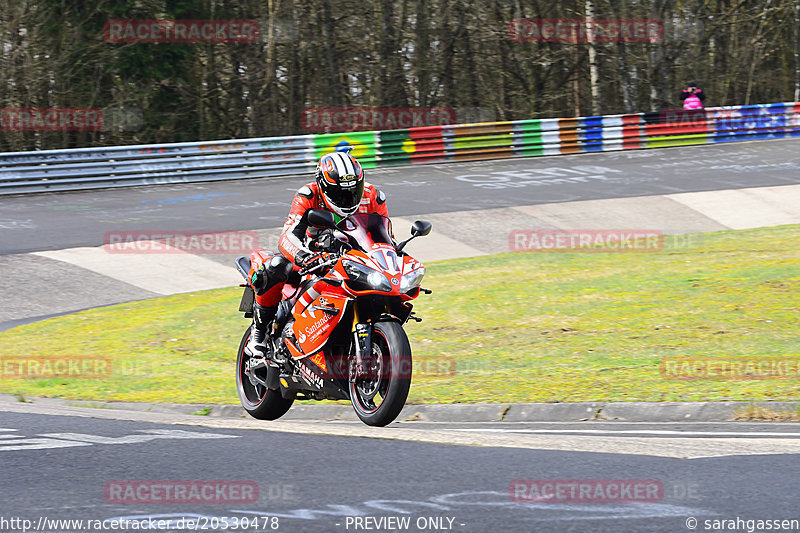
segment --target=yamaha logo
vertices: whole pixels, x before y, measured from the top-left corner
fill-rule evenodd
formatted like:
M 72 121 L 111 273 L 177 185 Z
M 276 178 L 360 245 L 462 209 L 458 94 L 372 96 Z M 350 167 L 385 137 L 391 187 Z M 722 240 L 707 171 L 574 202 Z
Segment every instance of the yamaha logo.
M 398 280 L 395 278 L 394 277 L 391 281 L 392 284 L 396 285 L 398 284 Z

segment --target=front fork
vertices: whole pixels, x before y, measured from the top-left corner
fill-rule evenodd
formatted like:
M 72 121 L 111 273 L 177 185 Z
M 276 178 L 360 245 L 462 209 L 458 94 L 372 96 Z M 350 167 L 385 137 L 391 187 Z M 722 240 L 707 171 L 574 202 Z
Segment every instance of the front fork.
M 358 310 L 357 302 L 353 303 L 354 314 L 352 331 L 354 336 L 355 356 L 355 362 L 351 374 L 351 379 L 353 379 L 364 376 L 366 372 L 365 360 L 372 354 L 371 341 L 371 324 L 360 322 Z

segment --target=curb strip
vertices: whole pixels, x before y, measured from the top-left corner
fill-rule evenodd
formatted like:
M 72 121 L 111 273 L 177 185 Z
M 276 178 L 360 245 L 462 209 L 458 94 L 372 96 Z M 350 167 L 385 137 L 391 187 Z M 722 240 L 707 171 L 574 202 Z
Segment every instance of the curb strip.
M 478 404 L 452 404 L 406 405 L 398 417 L 397 422 L 439 422 L 462 423 L 497 422 L 568 422 L 591 421 L 648 422 L 716 422 L 747 418 L 749 411 L 767 410 L 772 414 L 793 414 L 800 417 L 800 401 L 721 401 L 717 402 L 610 402 L 554 403 Z M 238 405 L 146 403 L 126 402 L 104 402 L 47 398 L 24 398 L 25 403 L 32 403 L 46 407 L 76 407 L 206 416 L 217 418 L 245 418 L 248 414 Z M 292 407 L 281 421 L 356 421 L 357 417 L 349 404 L 299 404 Z M 20 397 L 0 393 L 0 403 L 23 402 Z

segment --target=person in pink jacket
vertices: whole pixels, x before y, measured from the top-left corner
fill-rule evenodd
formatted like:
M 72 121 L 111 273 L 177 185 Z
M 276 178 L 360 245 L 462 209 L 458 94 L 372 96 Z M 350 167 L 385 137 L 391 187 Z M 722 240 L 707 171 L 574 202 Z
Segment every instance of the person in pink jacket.
M 703 109 L 703 101 L 705 96 L 702 90 L 697 88 L 696 83 L 690 82 L 686 90 L 685 88 L 680 95 L 683 102 L 683 109 Z

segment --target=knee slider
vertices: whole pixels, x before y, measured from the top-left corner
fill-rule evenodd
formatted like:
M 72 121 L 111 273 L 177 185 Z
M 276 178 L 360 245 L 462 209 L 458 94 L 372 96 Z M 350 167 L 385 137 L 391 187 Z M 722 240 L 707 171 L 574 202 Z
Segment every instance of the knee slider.
M 281 255 L 276 255 L 264 264 L 265 279 L 263 291 L 265 291 L 280 283 L 284 283 L 287 279 L 293 267 L 291 262 Z

